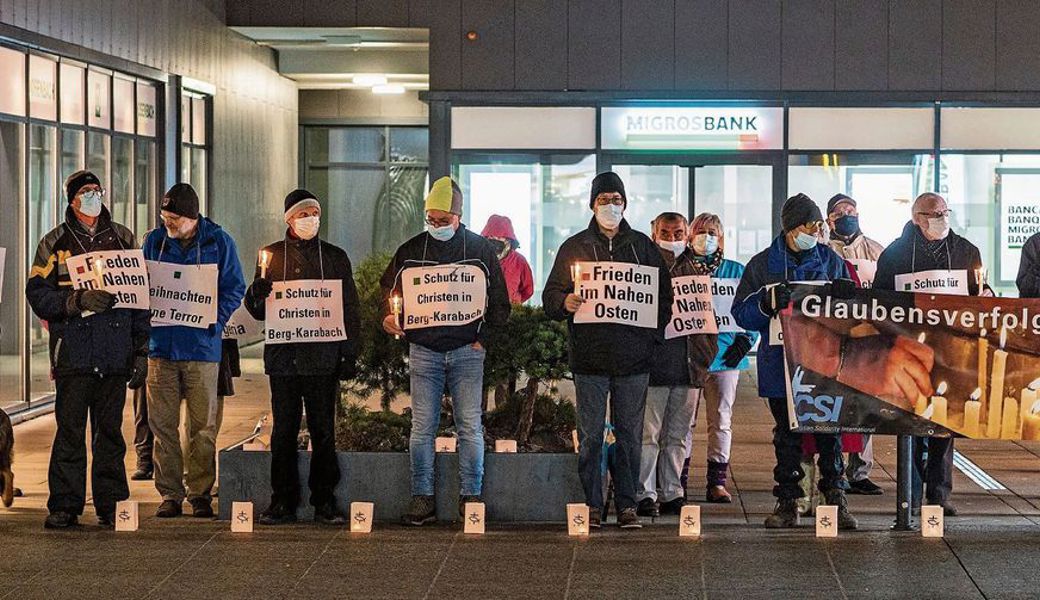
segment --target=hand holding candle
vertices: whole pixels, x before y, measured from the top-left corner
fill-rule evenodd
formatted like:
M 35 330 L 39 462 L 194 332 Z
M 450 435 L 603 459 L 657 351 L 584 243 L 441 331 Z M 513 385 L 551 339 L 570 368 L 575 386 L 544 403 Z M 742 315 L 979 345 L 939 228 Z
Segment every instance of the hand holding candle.
M 258 260 L 260 268 L 260 278 L 266 278 L 267 269 L 269 265 L 270 257 L 270 253 L 265 250 L 260 250 Z
M 393 293 L 390 298 L 390 302 L 391 314 L 393 315 L 395 323 L 399 326 L 400 316 L 403 310 L 403 299 L 399 294 Z M 401 336 L 395 333 L 394 338 L 399 340 Z

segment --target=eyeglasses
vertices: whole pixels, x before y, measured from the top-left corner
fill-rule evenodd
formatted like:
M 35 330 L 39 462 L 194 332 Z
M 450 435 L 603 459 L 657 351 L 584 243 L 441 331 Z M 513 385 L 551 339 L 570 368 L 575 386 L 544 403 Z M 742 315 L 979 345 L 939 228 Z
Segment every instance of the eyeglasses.
M 81 189 L 75 196 L 80 196 L 87 193 L 93 192 L 99 194 L 102 198 L 106 196 L 107 192 L 104 188 L 99 187 L 97 188 L 93 188 Z
M 433 227 L 444 227 L 452 225 L 452 219 L 435 220 L 428 218 L 424 220 L 427 224 Z
M 815 232 L 821 230 L 825 225 L 824 221 L 818 220 L 819 221 L 806 222 L 803 226 L 811 232 Z
M 602 195 L 596 197 L 595 204 L 598 206 L 614 205 L 615 206 L 623 206 L 625 201 L 621 195 L 607 196 Z
M 953 212 L 950 208 L 945 210 L 932 212 L 916 212 L 917 215 L 924 216 L 930 218 L 940 218 L 949 217 Z

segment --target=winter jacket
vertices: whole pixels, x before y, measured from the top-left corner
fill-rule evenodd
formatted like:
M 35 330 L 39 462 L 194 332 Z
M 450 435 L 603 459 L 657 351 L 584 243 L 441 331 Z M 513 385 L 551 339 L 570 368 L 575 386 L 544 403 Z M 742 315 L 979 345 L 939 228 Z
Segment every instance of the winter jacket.
M 218 272 L 217 322 L 205 329 L 182 326 L 160 326 L 152 328 L 149 357 L 178 361 L 221 362 L 222 332 L 224 325 L 241 303 L 245 289 L 242 270 L 234 241 L 223 229 L 208 218 L 199 218 L 195 236 L 186 249 L 180 240 L 169 238 L 163 226 L 148 232 L 143 247 L 145 259 L 182 265 L 216 264 Z
M 718 350 L 718 334 L 695 334 L 666 340 L 663 335 L 658 338 L 650 373 L 649 386 L 691 386 L 695 388 L 702 388 L 710 365 Z M 658 248 L 672 278 L 698 274 L 693 265 L 694 256 L 692 250 L 686 249 L 677 259 L 671 251 Z
M 66 303 L 73 290 L 66 262 L 69 257 L 97 251 L 132 249 L 136 247 L 133 233 L 125 227 L 112 221 L 107 208 L 103 207 L 92 236 L 79 221 L 72 208 L 68 206 L 64 223 L 48 233 L 39 242 L 26 286 L 26 297 L 33 311 L 49 328 L 49 350 L 52 373 L 55 377 L 78 375 L 121 376 L 127 377 L 132 373 L 134 357 L 146 355 L 149 332 L 149 314 L 147 310 L 116 308 L 86 317 L 67 314 Z
M 1023 246 L 1016 282 L 1020 298 L 1040 298 L 1040 233 L 1036 233 L 1029 238 Z
M 847 243 L 841 240 L 832 237 L 829 243 L 830 247 L 841 257 L 847 259 L 861 259 L 877 261 L 884 249 L 884 246 L 860 233 L 852 241 Z
M 849 273 L 844 260 L 826 245 L 819 244 L 807 251 L 796 253 L 788 249 L 784 236 L 780 235 L 774 240 L 770 247 L 757 254 L 750 260 L 738 286 L 733 305 L 733 316 L 739 326 L 750 331 L 757 331 L 764 339 L 759 349 L 757 359 L 760 396 L 767 398 L 786 398 L 783 345 L 769 345 L 770 318 L 760 309 L 759 299 L 765 293 L 767 285 L 783 282 L 793 283 L 803 281 L 830 281 L 840 278 L 849 278 Z
M 546 315 L 557 320 L 567 320 L 569 329 L 570 367 L 573 374 L 621 376 L 649 373 L 653 356 L 663 329 L 671 315 L 672 293 L 670 277 L 658 246 L 646 235 L 632 229 L 625 219 L 621 221 L 618 232 L 611 240 L 604 236 L 593 217 L 586 229 L 566 240 L 559 250 L 543 291 L 542 302 Z M 610 323 L 575 324 L 571 313 L 564 306 L 565 297 L 574 291 L 570 268 L 573 263 L 585 261 L 613 261 L 659 268 L 658 329 L 653 329 Z
M 461 222 L 453 237 L 443 242 L 436 240 L 426 232 L 420 233 L 400 246 L 388 265 L 380 281 L 382 292 L 384 315 L 390 314 L 390 293 L 401 293 L 400 273 L 406 268 L 449 264 L 466 264 L 481 267 L 487 278 L 487 304 L 484 318 L 464 325 L 430 327 L 406 330 L 405 337 L 407 341 L 424 347 L 436 352 L 447 352 L 478 341 L 487 349 L 492 331 L 504 326 L 511 310 L 504 279 L 494 247 L 488 240 L 470 231 Z
M 878 260 L 878 268 L 874 282 L 874 288 L 882 290 L 894 290 L 896 275 L 935 270 L 966 270 L 969 295 L 976 296 L 980 293 L 975 275 L 976 270 L 982 267 L 980 252 L 976 246 L 951 230 L 945 240 L 947 252 L 942 252 L 939 259 L 934 258 L 925 248 L 926 241 L 917 225 L 910 221 L 905 225 L 900 237 L 889 245 Z
M 517 251 L 519 245 L 511 223 L 508 218 L 498 215 L 492 215 L 489 219 L 481 234 L 485 238 L 503 238 L 510 241 L 512 247 L 509 253 L 500 262 L 510 302 L 514 304 L 522 304 L 532 297 L 534 292 L 534 284 L 532 271 L 525 257 Z
M 306 279 L 341 280 L 344 323 L 347 341 L 273 344 L 265 344 L 264 351 L 265 372 L 272 376 L 305 376 L 330 375 L 353 371 L 357 353 L 357 343 L 360 333 L 359 302 L 350 259 L 344 250 L 317 237 L 307 240 L 295 239 L 287 230 L 285 239 L 271 244 L 263 248 L 271 255 L 266 278 L 273 282 Z M 257 320 L 264 321 L 266 316 L 266 301 L 255 294 L 254 288 L 256 280 L 260 278 L 260 270 L 257 266 L 253 282 L 246 292 L 243 304 L 248 312 Z
M 737 333 L 729 332 L 723 332 L 718 334 L 718 352 L 708 371 L 713 372 L 732 370 L 723 363 L 722 357 L 728 348 L 732 345 Z M 713 275 L 713 278 L 722 279 L 740 279 L 746 269 L 741 263 L 727 259 L 723 259 Z M 737 366 L 735 370 L 747 370 L 750 366 L 750 361 L 746 355 Z M 755 331 L 746 332 L 751 338 L 752 347 L 759 336 Z

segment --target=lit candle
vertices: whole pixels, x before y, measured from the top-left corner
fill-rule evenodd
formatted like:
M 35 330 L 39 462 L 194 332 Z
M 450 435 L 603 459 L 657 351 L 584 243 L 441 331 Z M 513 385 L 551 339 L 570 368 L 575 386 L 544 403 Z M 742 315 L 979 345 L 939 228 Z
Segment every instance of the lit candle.
M 403 308 L 403 298 L 395 292 L 390 298 L 391 312 L 395 318 L 395 322 L 399 323 Z M 400 335 L 395 334 L 394 339 L 400 339 Z
M 980 388 L 977 388 L 971 395 L 969 400 L 965 402 L 964 409 L 964 422 L 961 432 L 966 436 L 972 438 L 978 437 L 979 433 L 980 414 L 981 404 L 979 400 L 983 394 Z
M 936 389 L 936 395 L 931 398 L 931 403 L 932 409 L 931 420 L 938 425 L 946 426 L 948 413 L 947 408 L 947 399 L 943 396 L 947 390 L 947 386 L 946 382 L 940 382 Z
M 1002 422 L 1002 405 L 1007 353 L 1004 349 L 1007 335 L 1005 330 L 1002 326 L 1000 336 L 1000 348 L 994 351 L 993 362 L 990 383 L 989 403 L 987 421 L 986 437 L 992 439 L 1000 438 Z
M 269 263 L 270 257 L 270 253 L 265 250 L 259 250 L 259 258 L 258 260 L 260 268 L 260 278 L 266 278 L 266 274 Z
M 980 334 L 978 341 L 978 387 L 980 394 L 979 398 L 981 402 L 985 402 L 987 387 L 987 379 L 988 345 L 987 332 L 984 328 Z
M 1032 407 L 1036 402 L 1038 398 L 1038 389 L 1040 389 L 1040 378 L 1037 378 L 1030 383 L 1021 391 L 1020 416 L 1023 421 L 1030 412 Z
M 1035 441 L 1040 440 L 1040 411 L 1040 402 L 1036 402 L 1031 407 L 1028 413 L 1023 420 L 1023 424 L 1022 439 Z
M 975 270 L 975 274 L 980 295 L 984 285 L 988 284 L 988 275 L 987 270 L 984 266 L 980 268 Z
M 96 288 L 100 290 L 104 288 L 103 269 L 100 258 L 95 257 L 93 261 L 93 269 L 95 278 Z
M 1009 440 L 1018 438 L 1018 425 L 1019 413 L 1017 400 L 1009 397 L 1004 400 L 1002 425 L 1001 432 L 1001 439 Z

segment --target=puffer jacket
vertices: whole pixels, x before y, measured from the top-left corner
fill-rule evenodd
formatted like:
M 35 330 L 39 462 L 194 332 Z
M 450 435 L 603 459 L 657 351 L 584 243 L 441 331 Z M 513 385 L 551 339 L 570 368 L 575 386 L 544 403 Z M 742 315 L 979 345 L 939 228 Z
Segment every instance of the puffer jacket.
M 967 272 L 968 293 L 972 296 L 979 296 L 979 286 L 974 272 L 982 267 L 980 251 L 973 243 L 955 233 L 951 230 L 944 241 L 945 247 L 938 260 L 926 250 L 926 241 L 917 225 L 908 220 L 900 237 L 889 245 L 878 260 L 878 268 L 874 282 L 874 288 L 882 290 L 894 290 L 896 275 L 935 270 L 963 270 Z
M 709 367 L 718 350 L 718 334 L 695 334 L 669 339 L 659 337 L 650 373 L 649 386 L 672 386 L 687 385 L 696 388 L 703 387 Z M 670 250 L 660 249 L 662 258 L 667 266 L 671 277 L 684 277 L 698 274 L 693 265 L 694 255 L 688 247 L 677 259 Z

